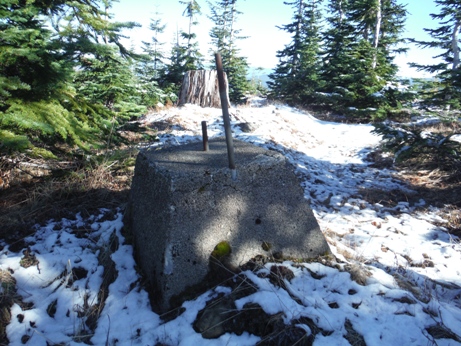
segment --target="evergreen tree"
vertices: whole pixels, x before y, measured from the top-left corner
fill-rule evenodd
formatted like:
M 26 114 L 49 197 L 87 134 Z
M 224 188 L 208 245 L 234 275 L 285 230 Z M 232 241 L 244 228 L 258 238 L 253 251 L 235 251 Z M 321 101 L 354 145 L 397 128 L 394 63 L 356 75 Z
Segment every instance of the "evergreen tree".
M 331 100 L 338 109 L 350 109 L 354 113 L 376 116 L 384 115 L 388 107 L 398 105 L 395 88 L 389 87 L 390 83 L 395 80 L 397 67 L 393 62 L 395 54 L 405 50 L 397 48 L 403 41 L 401 35 L 406 14 L 405 8 L 394 0 L 375 0 L 337 1 L 331 0 L 328 8 L 331 15 L 328 19 L 330 27 L 325 36 L 326 48 L 325 61 L 322 76 L 326 84 L 324 91 L 332 95 Z
M 177 31 L 175 37 L 173 44 L 171 49 L 169 58 L 170 62 L 166 64 L 162 75 L 160 76 L 159 83 L 162 89 L 175 94 L 178 95 L 180 90 L 184 75 L 191 68 L 192 70 L 196 69 L 193 66 L 187 66 L 187 49 L 182 40 L 179 31 Z
M 31 146 L 30 138 L 53 138 L 58 137 L 65 139 L 76 137 L 76 133 L 79 129 L 75 125 L 80 126 L 81 131 L 85 128 L 62 104 L 62 100 L 73 93 L 68 81 L 72 78 L 72 63 L 65 59 L 65 53 L 58 49 L 58 45 L 50 29 L 46 27 L 45 16 L 48 12 L 56 11 L 60 8 L 53 1 L 47 6 L 39 3 L 19 2 L 11 0 L 2 2 L 0 6 L 0 42 L 1 46 L 0 63 L 0 131 L 1 149 L 25 149 Z
M 180 1 L 181 4 L 186 4 L 186 8 L 183 15 L 189 18 L 188 33 L 183 30 L 176 32 L 170 55 L 170 63 L 166 65 L 165 73 L 161 78 L 160 85 L 168 92 L 178 93 L 180 89 L 183 78 L 186 72 L 192 70 L 203 69 L 202 59 L 202 55 L 199 51 L 198 42 L 196 42 L 196 35 L 193 31 L 193 27 L 198 24 L 194 18 L 201 13 L 200 7 L 195 0 L 189 0 L 188 2 Z
M 355 37 L 355 29 L 352 23 L 348 22 L 347 17 L 350 7 L 348 0 L 340 1 L 330 0 L 327 6 L 327 11 L 329 15 L 326 20 L 330 27 L 324 32 L 323 63 L 321 74 L 321 79 L 326 82 L 323 87 L 319 96 L 327 95 L 323 101 L 328 104 L 335 103 L 343 103 L 352 98 L 347 89 L 349 85 L 350 81 L 347 77 L 352 69 L 353 62 L 352 52 L 357 44 Z
M 42 8 L 35 4 L 18 4 L 15 0 L 3 1 L 0 5 L 0 35 L 1 50 L 0 61 L 1 95 L 2 109 L 6 110 L 9 106 L 4 103 L 10 98 L 23 98 L 29 100 L 37 100 L 52 97 L 61 89 L 72 73 L 71 65 L 62 59 L 64 54 L 55 49 L 51 31 L 46 26 L 43 17 L 47 8 Z
M 381 69 L 377 73 L 386 80 L 392 79 L 397 71 L 397 66 L 392 62 L 395 54 L 404 52 L 408 49 L 398 47 L 400 43 L 405 43 L 401 35 L 404 29 L 406 14 L 405 6 L 398 4 L 396 0 L 359 0 L 351 2 L 350 21 L 357 23 L 356 27 L 360 33 L 359 38 L 369 42 L 372 48 L 372 54 L 371 69 Z M 385 59 L 380 60 L 380 56 Z
M 131 65 L 130 61 L 122 58 L 115 47 L 112 47 L 112 53 L 106 52 L 102 55 L 83 59 L 83 65 L 76 74 L 74 82 L 80 96 L 84 98 L 91 104 L 101 104 L 109 110 L 117 114 L 118 119 L 123 118 L 128 119 L 132 116 L 142 114 L 146 109 L 141 106 L 141 95 L 138 90 L 135 77 L 131 69 Z
M 156 17 L 151 19 L 149 28 L 152 33 L 151 41 L 142 41 L 143 47 L 142 46 L 143 53 L 147 59 L 143 60 L 143 64 L 141 64 L 140 70 L 147 71 L 144 73 L 152 76 L 153 80 L 158 80 L 161 71 L 164 67 L 165 54 L 162 48 L 165 43 L 160 41 L 160 35 L 163 34 L 166 27 L 166 25 L 162 23 L 159 13 L 156 13 Z
M 250 90 L 250 86 L 247 78 L 248 64 L 245 57 L 240 56 L 240 51 L 237 47 L 237 41 L 246 38 L 243 36 L 239 36 L 240 30 L 236 29 L 236 23 L 238 16 L 241 12 L 237 10 L 237 0 L 221 0 L 214 3 L 208 2 L 211 10 L 211 15 L 209 18 L 215 23 L 210 32 L 211 42 L 214 47 L 213 57 L 212 61 L 214 61 L 214 53 L 219 52 L 222 58 L 223 68 L 227 75 L 229 90 L 229 96 L 231 101 L 238 103 L 243 102 L 246 92 Z
M 13 149 L 16 143 L 21 143 L 23 149 L 31 145 L 29 139 L 44 140 L 51 143 L 64 140 L 84 147 L 87 142 L 94 142 L 103 134 L 108 132 L 109 119 L 113 117 L 111 112 L 101 104 L 91 104 L 78 92 L 73 84 L 74 72 L 81 68 L 81 62 L 97 53 L 108 51 L 107 47 L 112 44 L 123 54 L 130 54 L 119 42 L 120 31 L 132 24 L 114 23 L 109 22 L 107 12 L 111 2 L 88 2 L 84 0 L 65 1 L 61 0 L 19 2 L 15 0 L 5 0 L 0 5 L 0 88 L 0 138 L 5 149 Z
M 151 19 L 150 24 L 150 29 L 152 33 L 152 37 L 150 41 L 143 41 L 142 44 L 143 55 L 136 64 L 136 74 L 139 80 L 139 87 L 141 91 L 142 104 L 143 104 L 149 107 L 154 107 L 160 102 L 165 102 L 168 97 L 161 89 L 159 86 L 159 80 L 165 69 L 165 54 L 161 47 L 165 44 L 160 41 L 160 35 L 164 32 L 166 25 L 162 24 L 161 19 L 159 19 L 159 13 L 156 13 L 156 18 Z
M 198 24 L 195 17 L 201 14 L 201 8 L 196 0 L 190 0 L 188 1 L 180 1 L 180 3 L 186 5 L 186 9 L 184 10 L 183 15 L 189 18 L 188 32 L 182 31 L 181 34 L 182 38 L 187 41 L 185 48 L 186 52 L 186 61 L 185 63 L 187 70 L 195 70 L 203 68 L 202 59 L 203 55 L 199 51 L 198 43 L 196 40 L 196 35 L 193 31 L 193 27 Z
M 435 14 L 430 15 L 432 19 L 439 21 L 439 27 L 435 29 L 424 29 L 433 39 L 433 41 L 424 41 L 410 40 L 419 46 L 425 48 L 439 48 L 444 51 L 433 58 L 441 58 L 442 62 L 436 64 L 426 65 L 422 65 L 415 63 L 409 65 L 415 67 L 421 70 L 436 74 L 438 81 L 438 87 L 430 99 L 431 103 L 456 108 L 461 108 L 461 87 L 460 40 L 459 35 L 461 28 L 461 2 L 458 0 L 435 0 L 436 5 L 440 8 L 440 12 Z
M 291 2 L 283 2 L 287 5 L 293 6 L 294 10 L 294 21 L 279 28 L 292 34 L 292 42 L 282 50 L 277 52 L 279 62 L 274 72 L 269 76 L 272 80 L 268 84 L 271 89 L 271 96 L 275 98 L 281 98 L 291 102 L 298 103 L 311 101 L 314 93 L 319 87 L 320 52 L 319 23 L 321 18 L 319 7 L 322 1 L 316 0 L 298 0 Z

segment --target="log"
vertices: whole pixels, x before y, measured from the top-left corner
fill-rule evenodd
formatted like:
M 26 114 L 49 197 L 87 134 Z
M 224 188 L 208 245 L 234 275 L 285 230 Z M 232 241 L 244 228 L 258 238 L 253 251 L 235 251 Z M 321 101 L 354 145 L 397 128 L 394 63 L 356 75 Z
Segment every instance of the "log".
M 216 70 L 193 70 L 187 72 L 184 77 L 179 99 L 179 105 L 181 106 L 187 103 L 195 104 L 204 107 L 209 107 L 220 108 L 221 104 L 218 81 Z M 228 87 L 227 78 L 226 74 L 224 75 L 226 87 L 227 100 L 229 100 L 228 93 Z

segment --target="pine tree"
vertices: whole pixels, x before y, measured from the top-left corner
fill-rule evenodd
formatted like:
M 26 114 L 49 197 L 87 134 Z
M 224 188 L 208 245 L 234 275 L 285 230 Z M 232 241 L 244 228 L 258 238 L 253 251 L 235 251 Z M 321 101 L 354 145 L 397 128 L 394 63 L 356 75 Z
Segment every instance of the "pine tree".
M 440 12 L 435 14 L 430 15 L 432 19 L 439 21 L 439 27 L 435 29 L 424 29 L 433 39 L 433 41 L 424 41 L 410 40 L 420 47 L 425 48 L 439 48 L 444 51 L 433 58 L 441 58 L 442 62 L 436 64 L 426 65 L 421 65 L 413 62 L 411 66 L 427 72 L 436 74 L 438 81 L 438 87 L 434 93 L 430 96 L 430 102 L 434 104 L 448 107 L 461 108 L 461 87 L 460 40 L 459 35 L 461 28 L 461 2 L 458 0 L 435 0 L 436 5 L 440 8 Z
M 272 80 L 268 84 L 271 89 L 271 96 L 275 98 L 281 98 L 290 102 L 299 103 L 311 101 L 315 92 L 319 87 L 319 72 L 321 64 L 320 57 L 320 51 L 319 24 L 321 17 L 319 7 L 322 1 L 316 0 L 298 0 L 291 2 L 284 2 L 285 5 L 291 5 L 294 9 L 294 21 L 279 28 L 292 34 L 292 42 L 282 50 L 277 52 L 279 62 L 274 72 L 269 76 Z
M 214 48 L 212 61 L 214 61 L 214 53 L 219 52 L 221 56 L 224 70 L 227 74 L 229 90 L 229 97 L 232 102 L 240 103 L 244 100 L 246 93 L 251 88 L 247 79 L 248 64 L 246 58 L 240 55 L 240 51 L 237 47 L 237 41 L 246 38 L 239 35 L 241 30 L 236 29 L 236 22 L 241 12 L 237 10 L 237 0 L 221 0 L 214 3 L 208 2 L 211 12 L 210 19 L 215 23 L 210 32 L 211 42 Z

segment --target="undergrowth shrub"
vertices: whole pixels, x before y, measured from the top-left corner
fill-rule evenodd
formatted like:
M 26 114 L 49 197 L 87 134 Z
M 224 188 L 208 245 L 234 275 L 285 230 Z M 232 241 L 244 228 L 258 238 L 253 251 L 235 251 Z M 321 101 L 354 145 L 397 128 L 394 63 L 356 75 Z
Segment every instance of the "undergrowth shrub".
M 445 133 L 432 130 L 430 131 L 425 128 L 417 126 L 382 124 L 376 124 L 373 133 L 383 136 L 384 149 L 395 154 L 395 162 L 398 163 L 412 164 L 420 168 L 435 169 L 439 169 L 443 171 L 450 172 L 459 178 L 461 167 L 461 143 L 453 137 L 460 134 L 453 130 Z

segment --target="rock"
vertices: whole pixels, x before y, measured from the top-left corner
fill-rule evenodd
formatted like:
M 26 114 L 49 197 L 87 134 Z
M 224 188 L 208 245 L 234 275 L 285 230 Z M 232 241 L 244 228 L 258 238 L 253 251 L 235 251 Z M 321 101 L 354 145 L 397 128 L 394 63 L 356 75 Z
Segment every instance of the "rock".
M 217 338 L 227 332 L 226 328 L 225 321 L 238 315 L 235 304 L 231 297 L 227 296 L 228 297 L 221 297 L 207 305 L 205 309 L 200 312 L 196 321 L 194 324 L 194 328 L 197 332 L 201 333 L 203 337 L 208 339 Z
M 252 132 L 256 130 L 256 126 L 253 123 L 243 122 L 236 125 L 240 128 L 242 132 L 247 133 L 248 133 Z
M 240 273 L 233 281 L 227 282 L 233 291 L 226 295 L 222 294 L 208 302 L 205 308 L 198 313 L 197 318 L 193 325 L 196 332 L 201 333 L 204 338 L 211 339 L 217 338 L 226 333 L 232 333 L 240 335 L 246 332 L 260 337 L 261 341 L 257 345 L 273 346 L 286 345 L 304 345 L 309 346 L 313 344 L 316 335 L 320 333 L 325 336 L 333 332 L 320 329 L 311 318 L 303 316 L 286 324 L 282 313 L 270 315 L 258 304 L 254 303 L 246 303 L 240 310 L 236 308 L 235 302 L 240 299 L 255 293 L 256 290 L 244 275 Z

